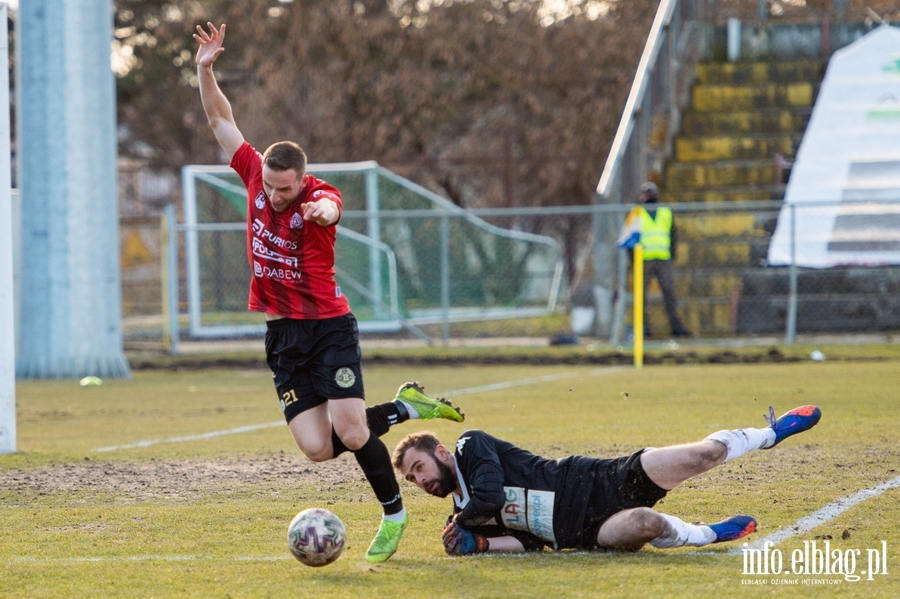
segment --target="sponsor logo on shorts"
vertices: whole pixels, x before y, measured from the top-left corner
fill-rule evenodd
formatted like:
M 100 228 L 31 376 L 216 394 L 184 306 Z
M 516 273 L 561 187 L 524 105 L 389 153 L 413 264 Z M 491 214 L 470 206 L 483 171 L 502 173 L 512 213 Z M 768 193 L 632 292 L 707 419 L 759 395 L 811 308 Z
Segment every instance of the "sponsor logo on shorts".
M 335 373 L 335 381 L 337 385 L 343 388 L 348 388 L 354 385 L 356 377 L 352 369 L 346 367 L 342 367 Z

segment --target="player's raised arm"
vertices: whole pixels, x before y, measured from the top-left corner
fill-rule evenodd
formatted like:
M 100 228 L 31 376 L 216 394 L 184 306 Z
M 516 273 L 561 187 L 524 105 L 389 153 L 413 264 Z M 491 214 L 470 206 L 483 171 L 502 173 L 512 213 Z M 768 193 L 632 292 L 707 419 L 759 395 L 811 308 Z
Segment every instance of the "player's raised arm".
M 199 44 L 196 58 L 201 99 L 207 118 L 219 143 L 230 159 L 244 143 L 244 139 L 235 122 L 230 103 L 219 87 L 213 71 L 213 64 L 224 49 L 223 45 L 226 27 L 223 23 L 218 30 L 212 23 L 208 23 L 208 32 L 198 25 L 194 38 Z

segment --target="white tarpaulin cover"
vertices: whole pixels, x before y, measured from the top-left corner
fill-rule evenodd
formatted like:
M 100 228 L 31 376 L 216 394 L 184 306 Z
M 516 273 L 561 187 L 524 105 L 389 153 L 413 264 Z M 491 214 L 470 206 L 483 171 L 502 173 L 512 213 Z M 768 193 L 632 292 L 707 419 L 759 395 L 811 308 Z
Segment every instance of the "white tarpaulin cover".
M 882 25 L 855 42 L 835 53 L 830 61 L 789 178 L 785 199 L 769 249 L 769 265 L 785 265 L 791 262 L 791 206 L 795 207 L 796 262 L 800 266 L 818 268 L 842 265 L 871 265 L 900 264 L 900 28 Z M 834 202 L 828 206 L 811 206 L 823 202 Z

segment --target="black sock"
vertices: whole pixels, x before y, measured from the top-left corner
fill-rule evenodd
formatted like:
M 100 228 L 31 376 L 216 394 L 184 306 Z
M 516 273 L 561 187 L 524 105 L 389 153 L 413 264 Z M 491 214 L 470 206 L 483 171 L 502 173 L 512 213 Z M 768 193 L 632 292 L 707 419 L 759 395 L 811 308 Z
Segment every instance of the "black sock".
M 390 427 L 395 424 L 408 420 L 408 415 L 405 408 L 402 405 L 395 402 L 388 402 L 366 408 L 367 423 L 369 428 L 375 435 L 379 437 L 387 433 Z
M 359 464 L 371 486 L 386 515 L 396 514 L 403 509 L 399 486 L 394 473 L 387 448 L 384 443 L 373 433 L 363 447 L 353 452 Z
M 349 450 L 348 449 L 332 428 L 332 436 L 333 453 L 332 458 L 335 458 Z
M 392 425 L 408 420 L 408 415 L 402 405 L 399 405 L 392 402 L 389 402 L 366 408 L 367 424 L 371 432 L 377 437 L 386 434 Z M 348 449 L 332 429 L 333 459 L 348 451 Z

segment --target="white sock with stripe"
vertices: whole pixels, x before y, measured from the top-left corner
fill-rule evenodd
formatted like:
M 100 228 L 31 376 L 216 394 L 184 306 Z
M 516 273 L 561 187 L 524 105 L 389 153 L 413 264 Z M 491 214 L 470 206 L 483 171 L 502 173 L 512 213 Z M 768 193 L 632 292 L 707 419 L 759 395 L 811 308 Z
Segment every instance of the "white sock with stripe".
M 659 548 L 672 548 L 686 546 L 698 547 L 707 545 L 715 541 L 716 535 L 709 526 L 703 525 L 689 524 L 676 517 L 665 514 L 660 514 L 666 521 L 666 530 L 658 537 L 649 542 L 653 546 Z
M 394 400 L 397 403 L 402 404 L 406 410 L 409 419 L 415 419 L 419 418 L 419 415 L 415 408 L 410 404 L 398 398 Z

